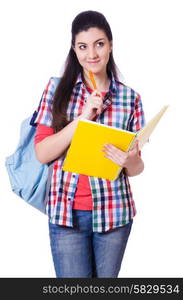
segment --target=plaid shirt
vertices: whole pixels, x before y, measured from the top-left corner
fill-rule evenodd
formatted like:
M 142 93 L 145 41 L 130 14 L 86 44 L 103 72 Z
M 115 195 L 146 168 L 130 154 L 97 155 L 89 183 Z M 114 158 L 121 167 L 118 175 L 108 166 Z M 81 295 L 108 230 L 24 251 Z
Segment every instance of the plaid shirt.
M 135 216 L 136 212 L 135 204 L 133 198 L 128 177 L 122 171 L 118 178 L 114 181 L 107 180 L 100 178 L 88 176 L 90 184 L 93 202 L 93 232 L 104 232 L 126 224 Z M 109 89 L 103 100 L 103 112 L 97 117 L 96 122 L 135 132 L 140 130 L 144 125 L 144 115 L 140 95 L 132 89 L 117 81 L 112 77 Z M 58 224 L 66 226 L 73 227 L 72 209 L 74 197 L 77 185 L 79 174 L 63 171 L 62 168 L 64 156 L 54 161 L 53 171 L 48 201 L 46 210 L 51 223 Z M 38 112 L 35 123 L 45 125 L 51 127 L 52 117 L 51 109 L 54 93 L 60 78 L 51 77 L 43 93 L 40 104 L 38 108 Z M 67 111 L 68 120 L 72 120 L 81 114 L 83 106 L 89 94 L 80 74 L 78 77 L 72 92 Z

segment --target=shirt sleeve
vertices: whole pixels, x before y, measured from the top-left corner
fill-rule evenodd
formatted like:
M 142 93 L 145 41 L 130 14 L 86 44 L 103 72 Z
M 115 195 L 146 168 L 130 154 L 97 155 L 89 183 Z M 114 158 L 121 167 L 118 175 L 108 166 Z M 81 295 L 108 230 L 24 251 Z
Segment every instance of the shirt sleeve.
M 36 125 L 40 124 L 45 125 L 49 127 L 51 127 L 52 123 L 52 113 L 53 99 L 56 87 L 56 80 L 54 80 L 54 77 L 51 77 L 49 81 L 46 86 L 45 90 L 43 92 L 37 111 L 37 115 L 34 121 L 34 122 Z
M 54 131 L 52 127 L 49 127 L 45 125 L 39 124 L 38 124 L 36 128 L 36 133 L 34 139 L 34 143 L 36 144 L 41 141 L 45 138 L 49 136 L 54 134 Z
M 141 98 L 139 94 L 136 94 L 136 96 L 134 104 L 134 109 L 130 123 L 129 130 L 133 132 L 137 132 L 144 127 L 145 123 L 145 118 L 142 103 Z

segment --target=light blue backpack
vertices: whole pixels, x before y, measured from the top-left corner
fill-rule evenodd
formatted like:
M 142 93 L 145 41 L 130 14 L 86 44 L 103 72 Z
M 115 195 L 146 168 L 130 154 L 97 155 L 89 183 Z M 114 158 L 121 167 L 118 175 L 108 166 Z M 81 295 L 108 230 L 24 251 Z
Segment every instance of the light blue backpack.
M 36 131 L 36 125 L 34 122 L 38 113 L 38 109 L 33 115 L 26 119 L 21 123 L 20 135 L 20 139 L 17 147 L 14 153 L 5 159 L 5 164 L 9 177 L 11 188 L 13 192 L 23 199 L 28 203 L 42 212 L 46 214 L 46 204 L 47 202 L 50 184 L 53 166 L 53 162 L 46 164 L 41 164 L 37 159 L 35 154 L 34 143 L 34 138 Z M 58 82 L 58 78 L 55 78 L 57 84 Z
M 20 136 L 20 140 L 16 150 L 13 154 L 8 157 L 6 157 L 5 164 L 8 173 L 12 191 L 31 205 L 38 209 L 42 212 L 45 213 L 49 185 L 48 178 L 49 165 L 45 164 L 42 164 L 36 159 L 34 147 L 34 138 L 36 130 L 36 126 L 31 125 L 32 116 L 23 121 L 21 125 Z

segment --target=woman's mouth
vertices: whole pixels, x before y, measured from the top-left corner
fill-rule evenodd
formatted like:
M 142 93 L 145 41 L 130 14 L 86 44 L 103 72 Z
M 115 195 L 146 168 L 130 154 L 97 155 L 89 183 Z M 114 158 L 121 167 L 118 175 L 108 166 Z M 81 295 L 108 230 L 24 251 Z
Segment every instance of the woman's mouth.
M 99 62 L 100 61 L 90 61 L 87 63 L 91 64 L 95 64 Z

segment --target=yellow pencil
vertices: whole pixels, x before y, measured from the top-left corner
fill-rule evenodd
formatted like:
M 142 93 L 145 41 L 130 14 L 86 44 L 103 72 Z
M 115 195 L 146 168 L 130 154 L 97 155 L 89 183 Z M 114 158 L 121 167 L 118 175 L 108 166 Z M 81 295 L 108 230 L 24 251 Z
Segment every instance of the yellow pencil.
M 94 77 L 93 73 L 90 71 L 89 72 L 90 79 L 93 85 L 94 89 L 97 89 L 96 83 Z

